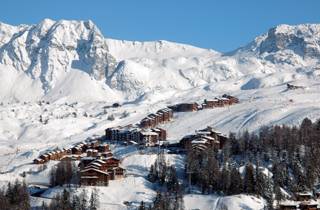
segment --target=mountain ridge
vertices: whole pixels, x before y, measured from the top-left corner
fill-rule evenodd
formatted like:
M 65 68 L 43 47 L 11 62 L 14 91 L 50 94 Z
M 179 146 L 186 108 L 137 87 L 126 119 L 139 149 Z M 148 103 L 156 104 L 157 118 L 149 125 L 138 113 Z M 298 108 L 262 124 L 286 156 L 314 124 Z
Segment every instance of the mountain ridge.
M 228 81 L 241 85 L 230 85 L 230 91 L 252 89 L 277 85 L 303 78 L 317 78 L 319 74 L 320 40 L 320 24 L 303 24 L 292 26 L 283 24 L 269 29 L 268 32 L 257 37 L 249 44 L 230 53 L 222 53 L 209 49 L 204 49 L 185 44 L 176 43 L 163 40 L 147 42 L 130 41 L 109 39 L 104 37 L 98 28 L 92 21 L 55 20 L 45 19 L 38 24 L 13 26 L 0 22 L 0 62 L 3 68 L 10 67 L 16 69 L 19 75 L 23 73 L 29 77 L 31 84 L 37 83 L 36 87 L 42 86 L 37 98 L 45 97 L 51 100 L 50 95 L 60 95 L 68 100 L 81 100 L 88 98 L 95 100 L 101 100 L 105 97 L 111 100 L 134 100 L 150 93 L 164 94 L 173 91 L 177 92 L 203 86 L 219 86 L 219 82 Z M 73 78 L 74 84 L 85 85 L 90 97 L 84 97 L 73 86 L 73 91 L 68 90 L 68 86 L 64 85 L 64 89 L 55 86 L 63 81 L 69 81 L 70 75 L 79 77 L 79 81 Z M 1 91 L 0 98 L 7 99 L 9 93 Z M 98 97 L 95 97 L 95 92 L 101 92 Z M 90 91 L 90 86 L 97 87 Z M 101 90 L 107 90 L 104 94 Z M 67 96 L 63 94 L 69 92 Z M 18 79 L 15 83 L 19 83 Z

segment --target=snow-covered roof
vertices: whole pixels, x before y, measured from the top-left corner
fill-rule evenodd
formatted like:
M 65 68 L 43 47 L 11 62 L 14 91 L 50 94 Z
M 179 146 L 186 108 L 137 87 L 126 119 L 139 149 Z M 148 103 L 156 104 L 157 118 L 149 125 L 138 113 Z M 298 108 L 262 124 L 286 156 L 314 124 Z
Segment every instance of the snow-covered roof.
M 95 162 L 98 162 L 102 164 L 105 164 L 106 162 L 100 159 L 96 159 L 98 160 L 95 160 Z
M 142 134 L 143 135 L 150 136 L 154 136 L 157 135 L 155 136 L 159 135 L 155 132 L 149 131 L 145 131 L 141 132 Z
M 193 144 L 206 144 L 207 142 L 207 140 L 203 139 L 199 139 L 201 138 L 193 140 L 190 142 Z
M 311 196 L 314 195 L 310 192 L 297 192 L 296 195 L 303 196 Z
M 82 157 L 81 160 L 93 160 L 97 158 L 88 156 L 86 156 L 88 157 Z
M 86 169 L 98 169 L 99 171 L 100 167 L 93 165 L 89 165 L 84 168 Z
M 82 170 L 79 172 L 83 173 L 89 171 L 96 171 L 96 172 L 104 174 L 109 175 L 109 173 L 104 171 L 93 168 L 90 168 Z
M 218 102 L 218 99 L 208 99 L 210 100 L 206 99 L 207 102 Z
M 212 133 L 209 131 L 196 131 L 197 134 L 202 135 L 209 135 Z
M 216 139 L 210 136 L 202 136 L 202 138 L 210 140 L 212 140 L 212 141 Z
M 315 200 L 310 200 L 308 201 L 302 201 L 301 200 L 300 205 L 306 206 L 310 206 L 308 205 L 312 206 L 319 205 L 319 203 Z
M 81 176 L 81 179 L 97 179 L 100 177 L 94 176 Z
M 94 165 L 99 167 L 103 166 L 102 165 L 96 162 L 92 162 L 94 163 L 90 163 L 90 165 Z
M 299 202 L 291 200 L 285 200 L 283 201 L 282 201 L 278 204 L 281 206 L 293 206 L 298 207 L 299 203 Z

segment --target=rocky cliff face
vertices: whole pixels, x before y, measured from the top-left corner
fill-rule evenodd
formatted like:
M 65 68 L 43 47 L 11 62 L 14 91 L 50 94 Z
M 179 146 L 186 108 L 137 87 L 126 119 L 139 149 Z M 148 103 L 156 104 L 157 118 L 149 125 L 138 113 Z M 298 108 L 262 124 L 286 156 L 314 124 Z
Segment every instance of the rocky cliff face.
M 54 87 L 61 74 L 68 71 L 73 68 L 86 72 L 97 80 L 103 80 L 111 74 L 115 67 L 115 59 L 108 52 L 108 47 L 103 36 L 96 26 L 90 21 L 53 21 L 45 18 L 40 24 L 29 26 L 23 25 L 14 27 L 3 24 L 0 25 L 0 63 L 11 66 L 20 71 L 23 71 L 34 78 L 42 81 L 44 90 L 47 91 Z

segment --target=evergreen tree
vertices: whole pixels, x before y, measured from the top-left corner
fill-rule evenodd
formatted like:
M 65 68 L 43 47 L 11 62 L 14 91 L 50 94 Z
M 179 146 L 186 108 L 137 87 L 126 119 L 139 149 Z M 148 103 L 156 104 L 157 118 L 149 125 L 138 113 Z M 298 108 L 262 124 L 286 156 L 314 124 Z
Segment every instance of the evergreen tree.
M 96 188 L 92 191 L 89 203 L 89 210 L 97 210 L 98 206 L 99 208 L 98 198 L 98 194 Z
M 238 170 L 234 167 L 232 167 L 230 174 L 231 179 L 230 182 L 230 186 L 228 191 L 231 195 L 243 193 L 243 181 L 241 176 Z
M 254 173 L 254 169 L 251 163 L 250 163 L 245 166 L 244 187 L 245 191 L 245 192 L 249 194 L 254 194 L 255 190 L 255 184 Z

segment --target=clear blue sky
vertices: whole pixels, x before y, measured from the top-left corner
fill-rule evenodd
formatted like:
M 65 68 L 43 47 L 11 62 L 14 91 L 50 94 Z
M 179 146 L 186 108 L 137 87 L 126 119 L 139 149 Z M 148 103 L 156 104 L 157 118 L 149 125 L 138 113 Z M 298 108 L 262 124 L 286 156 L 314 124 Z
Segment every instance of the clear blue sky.
M 106 37 L 121 39 L 142 41 L 147 40 L 157 40 L 161 39 L 191 44 L 200 47 L 213 49 L 224 52 L 233 50 L 250 42 L 253 38 L 262 33 L 266 32 L 269 28 L 279 24 L 320 23 L 320 0 L 125 0 L 30 0 L 0 0 L 0 21 L 15 25 L 23 23 L 30 24 L 37 23 L 46 18 L 50 18 L 56 20 L 63 19 L 92 20 L 100 29 Z

